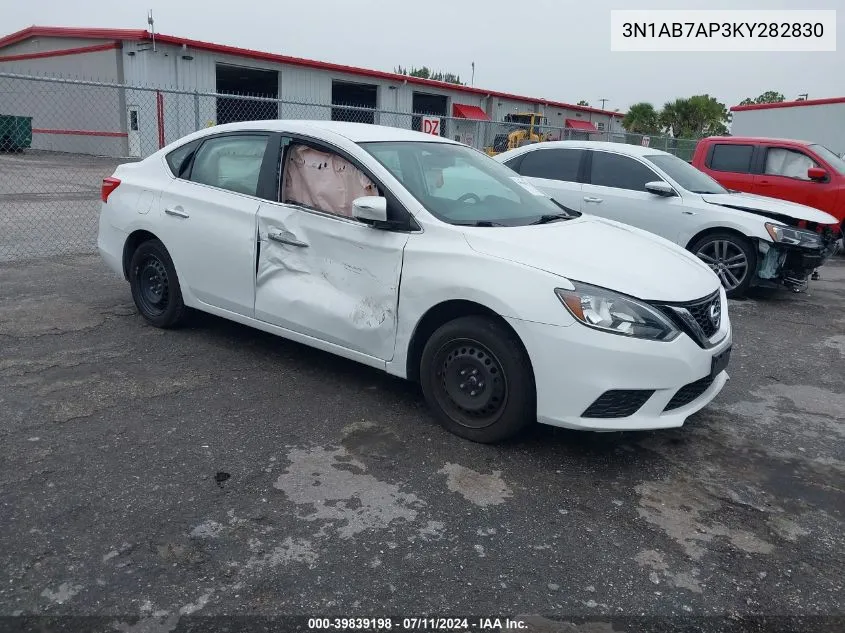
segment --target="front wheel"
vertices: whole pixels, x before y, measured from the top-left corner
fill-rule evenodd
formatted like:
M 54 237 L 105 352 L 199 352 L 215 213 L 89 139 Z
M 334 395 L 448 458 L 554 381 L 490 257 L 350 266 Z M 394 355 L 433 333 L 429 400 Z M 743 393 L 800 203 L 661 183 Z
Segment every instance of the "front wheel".
M 493 443 L 515 436 L 530 423 L 536 421 L 535 387 L 529 359 L 519 339 L 503 325 L 488 317 L 469 316 L 456 319 L 441 326 L 429 339 L 422 354 L 420 372 L 422 391 L 429 405 L 442 425 L 448 430 L 462 437 L 481 443 Z
M 160 328 L 171 328 L 180 324 L 185 316 L 186 308 L 183 302 L 178 278 L 170 256 L 163 244 L 157 239 L 144 242 L 138 246 L 131 258 L 129 269 L 129 281 L 133 299 L 141 315 L 151 324 Z
M 756 252 L 753 245 L 748 239 L 729 232 L 718 232 L 703 236 L 691 245 L 689 250 L 710 267 L 719 278 L 729 298 L 741 298 L 745 296 L 756 273 L 757 261 Z

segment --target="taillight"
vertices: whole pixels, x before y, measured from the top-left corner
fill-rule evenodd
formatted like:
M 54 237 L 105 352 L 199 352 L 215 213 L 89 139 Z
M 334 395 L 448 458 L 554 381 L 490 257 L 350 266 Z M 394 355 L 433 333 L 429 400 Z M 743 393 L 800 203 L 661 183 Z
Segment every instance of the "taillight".
M 101 190 L 101 199 L 103 203 L 107 202 L 108 198 L 111 194 L 121 183 L 119 179 L 112 177 L 108 177 L 103 179 Z

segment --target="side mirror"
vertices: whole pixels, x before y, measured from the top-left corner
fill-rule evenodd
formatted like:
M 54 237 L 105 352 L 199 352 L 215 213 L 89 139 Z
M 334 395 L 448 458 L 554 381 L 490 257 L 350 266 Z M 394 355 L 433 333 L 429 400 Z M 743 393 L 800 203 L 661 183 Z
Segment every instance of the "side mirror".
M 645 187 L 646 191 L 654 195 L 665 197 L 672 197 L 676 195 L 674 189 L 667 183 L 663 181 L 654 181 L 652 182 L 646 183 Z
M 817 167 L 812 167 L 808 169 L 807 175 L 810 180 L 821 181 L 825 180 L 827 177 L 827 173 L 825 169 Z
M 352 205 L 352 214 L 355 219 L 374 224 L 383 223 L 387 221 L 387 202 L 386 198 L 377 196 L 365 196 L 354 199 Z

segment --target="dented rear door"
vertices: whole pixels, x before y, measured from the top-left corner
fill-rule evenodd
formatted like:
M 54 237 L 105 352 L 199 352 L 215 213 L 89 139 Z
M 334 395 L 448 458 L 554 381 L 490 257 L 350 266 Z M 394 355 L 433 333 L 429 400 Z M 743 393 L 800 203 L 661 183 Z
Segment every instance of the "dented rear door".
M 258 214 L 258 254 L 255 289 L 255 315 L 257 319 L 386 361 L 392 359 L 395 341 L 398 293 L 404 247 L 408 239 L 408 234 L 375 229 L 353 219 L 325 214 L 290 204 L 268 202 L 261 205 Z

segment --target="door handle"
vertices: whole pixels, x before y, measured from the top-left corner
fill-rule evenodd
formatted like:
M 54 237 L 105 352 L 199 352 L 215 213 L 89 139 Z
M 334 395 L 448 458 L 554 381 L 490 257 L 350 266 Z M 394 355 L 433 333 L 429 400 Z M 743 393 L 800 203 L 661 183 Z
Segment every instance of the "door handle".
M 600 203 L 604 200 L 602 198 L 591 196 L 584 196 L 583 200 L 586 202 L 591 203 Z
M 284 232 L 275 231 L 267 233 L 269 239 L 277 242 L 299 247 L 308 247 L 309 245 L 305 242 L 298 240 L 291 232 Z
M 758 181 L 758 184 L 763 185 L 769 185 L 771 184 L 770 181 L 766 180 L 762 180 Z
M 692 211 L 686 210 L 682 210 L 682 214 L 693 216 L 697 214 L 696 213 Z
M 178 206 L 171 208 L 165 208 L 165 213 L 169 215 L 181 218 L 186 219 L 191 216 L 180 207 Z

